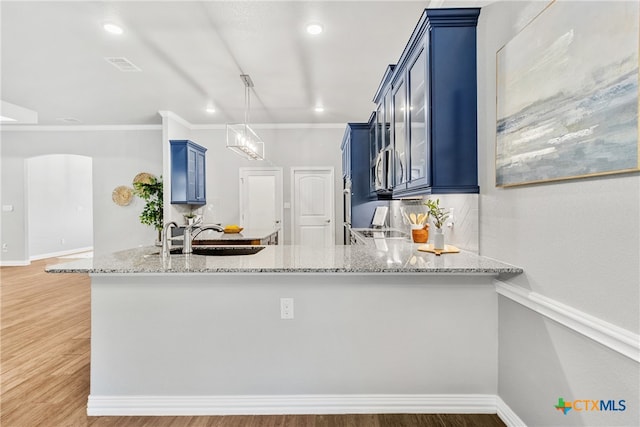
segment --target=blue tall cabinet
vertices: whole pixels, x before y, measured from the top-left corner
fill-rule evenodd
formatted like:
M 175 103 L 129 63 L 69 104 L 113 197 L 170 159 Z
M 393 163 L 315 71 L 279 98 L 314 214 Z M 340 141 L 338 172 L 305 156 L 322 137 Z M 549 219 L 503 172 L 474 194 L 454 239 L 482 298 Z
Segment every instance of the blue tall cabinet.
M 206 203 L 206 149 L 190 140 L 170 140 L 171 166 L 171 204 L 178 204 L 203 205 Z
M 477 83 L 476 60 L 476 28 L 480 8 L 453 8 L 449 9 L 425 9 L 389 79 L 386 74 L 374 100 L 385 110 L 391 109 L 391 137 L 394 155 L 393 170 L 393 197 L 398 198 L 428 194 L 461 193 L 478 193 L 477 164 Z

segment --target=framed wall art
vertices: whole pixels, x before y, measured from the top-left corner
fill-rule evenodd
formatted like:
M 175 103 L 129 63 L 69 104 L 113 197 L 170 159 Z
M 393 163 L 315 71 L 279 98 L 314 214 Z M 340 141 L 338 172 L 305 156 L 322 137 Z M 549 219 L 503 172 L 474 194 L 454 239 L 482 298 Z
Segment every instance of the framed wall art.
M 638 85 L 640 24 L 640 2 L 577 2 L 556 0 L 551 3 L 504 46 L 497 53 L 496 186 L 502 187 L 627 172 L 640 171 L 640 150 L 638 134 Z

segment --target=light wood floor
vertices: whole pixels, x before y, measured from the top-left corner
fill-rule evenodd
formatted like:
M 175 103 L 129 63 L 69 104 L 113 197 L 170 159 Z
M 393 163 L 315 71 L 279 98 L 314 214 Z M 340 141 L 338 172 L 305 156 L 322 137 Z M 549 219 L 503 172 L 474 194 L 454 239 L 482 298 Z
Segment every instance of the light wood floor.
M 28 267 L 0 267 L 1 327 L 1 373 L 0 426 L 7 427 L 119 426 L 185 427 L 190 426 L 241 427 L 274 427 L 279 426 L 296 427 L 373 427 L 464 426 L 495 427 L 504 425 L 496 415 L 441 415 L 437 414 L 359 415 L 314 415 L 187 417 L 86 417 L 86 403 L 89 392 L 90 332 L 90 289 L 88 276 L 77 274 L 44 274 L 45 265 L 60 262 L 56 259 L 35 261 Z

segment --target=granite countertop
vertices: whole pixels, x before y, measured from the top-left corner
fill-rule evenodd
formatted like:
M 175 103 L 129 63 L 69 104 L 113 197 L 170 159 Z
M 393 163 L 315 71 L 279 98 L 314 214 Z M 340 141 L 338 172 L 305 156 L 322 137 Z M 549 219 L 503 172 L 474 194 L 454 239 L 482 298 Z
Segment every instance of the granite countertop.
M 519 274 L 524 271 L 520 268 L 468 252 L 439 255 L 418 251 L 418 245 L 406 241 L 389 239 L 383 247 L 370 245 L 336 246 L 325 248 L 289 245 L 271 245 L 252 255 L 227 256 L 173 255 L 163 258 L 158 247 L 147 247 L 127 250 L 91 259 L 84 259 L 62 264 L 47 266 L 46 271 L 52 273 L 132 274 L 177 273 L 395 273 L 497 275 L 504 274 Z

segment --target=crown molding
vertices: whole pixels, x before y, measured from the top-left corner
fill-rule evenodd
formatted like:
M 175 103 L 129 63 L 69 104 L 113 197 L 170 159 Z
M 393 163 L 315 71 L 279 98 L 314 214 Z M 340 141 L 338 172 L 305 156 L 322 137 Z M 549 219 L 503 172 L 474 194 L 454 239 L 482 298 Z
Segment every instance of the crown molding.
M 44 131 L 49 132 L 76 132 L 99 131 L 151 131 L 162 130 L 162 125 L 7 125 L 3 126 L 0 126 L 0 132 L 7 132 L 15 131 L 26 132 L 40 132 Z
M 347 123 L 343 123 L 251 123 L 250 127 L 257 130 L 269 130 L 273 129 L 276 130 L 313 129 L 344 129 Z M 191 125 L 189 129 L 196 130 L 226 130 L 226 124 L 205 124 L 203 125 Z

